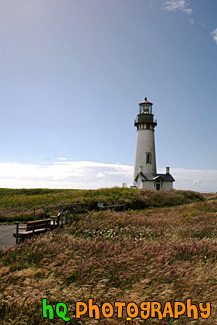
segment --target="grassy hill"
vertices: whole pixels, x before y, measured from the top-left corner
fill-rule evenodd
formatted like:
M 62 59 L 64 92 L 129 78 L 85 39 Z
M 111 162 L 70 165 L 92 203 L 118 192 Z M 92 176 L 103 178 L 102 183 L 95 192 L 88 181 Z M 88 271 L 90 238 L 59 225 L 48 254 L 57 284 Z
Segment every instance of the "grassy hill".
M 0 222 L 13 222 L 17 220 L 21 221 L 37 219 L 41 218 L 43 213 L 42 204 L 47 208 L 48 213 L 57 213 L 60 204 L 81 203 L 85 203 L 85 208 L 87 212 L 97 208 L 97 203 L 101 202 L 106 205 L 126 203 L 126 209 L 141 209 L 149 207 L 156 207 L 171 206 L 205 200 L 202 194 L 190 191 L 153 191 L 123 188 L 113 188 L 109 189 L 89 190 L 68 190 L 46 189 L 0 189 Z M 36 216 L 33 215 L 33 207 L 36 207 Z
M 94 320 L 85 315 L 80 319 L 75 319 L 75 301 L 87 302 L 91 297 L 98 306 L 105 302 L 113 304 L 117 301 L 134 302 L 139 306 L 142 301 L 156 301 L 162 304 L 169 300 L 174 305 L 176 301 L 185 302 L 189 297 L 195 305 L 210 301 L 212 305 L 211 316 L 204 320 L 200 317 L 196 320 L 189 318 L 184 314 L 178 319 L 170 319 L 168 315 L 161 320 L 153 317 L 143 321 L 139 316 L 133 320 L 133 324 L 215 324 L 217 317 L 217 266 L 216 262 L 217 250 L 217 229 L 216 225 L 217 209 L 217 201 L 214 196 L 209 202 L 199 193 L 179 191 L 163 192 L 141 191 L 130 189 L 107 189 L 95 191 L 67 191 L 35 193 L 26 194 L 23 206 L 28 208 L 30 202 L 27 197 L 40 205 L 43 196 L 43 203 L 51 204 L 50 194 L 59 198 L 63 195 L 65 202 L 82 200 L 86 200 L 88 208 L 85 214 L 80 214 L 78 219 L 69 226 L 39 236 L 12 248 L 0 251 L 0 273 L 1 279 L 0 302 L 0 324 L 124 324 L 126 317 L 118 319 L 116 313 L 109 319 Z M 54 306 L 59 302 L 65 302 L 68 307 L 67 315 L 72 320 L 65 322 L 56 317 L 52 320 L 44 319 L 42 315 L 42 299 L 47 299 L 47 303 Z M 125 211 L 94 211 L 95 204 L 100 201 L 106 203 L 120 203 L 125 202 L 130 208 Z M 9 192 L 8 201 L 13 202 L 13 196 Z M 21 204 L 23 200 L 17 198 L 17 202 Z M 7 199 L 2 195 L 1 202 Z M 17 196 L 24 195 L 22 191 Z

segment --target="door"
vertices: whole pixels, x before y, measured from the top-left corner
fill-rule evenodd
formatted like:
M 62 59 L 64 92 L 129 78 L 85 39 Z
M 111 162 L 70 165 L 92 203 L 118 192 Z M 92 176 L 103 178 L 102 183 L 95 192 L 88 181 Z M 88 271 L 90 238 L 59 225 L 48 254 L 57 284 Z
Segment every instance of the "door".
M 156 190 L 160 190 L 161 186 L 161 185 L 160 181 L 157 181 L 156 184 Z

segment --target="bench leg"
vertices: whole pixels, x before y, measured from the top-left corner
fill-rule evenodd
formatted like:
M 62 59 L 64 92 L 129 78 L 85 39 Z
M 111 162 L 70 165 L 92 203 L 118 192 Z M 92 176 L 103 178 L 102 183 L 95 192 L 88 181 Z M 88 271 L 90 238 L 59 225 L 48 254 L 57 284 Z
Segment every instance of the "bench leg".
M 53 229 L 57 228 L 56 227 L 56 218 L 54 216 L 53 221 Z
M 19 228 L 19 223 L 17 220 L 16 225 L 16 244 L 18 244 Z

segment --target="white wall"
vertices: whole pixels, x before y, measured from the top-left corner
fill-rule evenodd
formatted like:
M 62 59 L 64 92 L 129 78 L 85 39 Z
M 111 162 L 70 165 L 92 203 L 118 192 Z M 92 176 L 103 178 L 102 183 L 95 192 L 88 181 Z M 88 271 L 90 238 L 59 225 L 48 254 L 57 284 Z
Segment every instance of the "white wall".
M 154 181 L 141 181 L 140 177 L 139 179 L 138 177 L 137 187 L 141 189 L 143 189 L 156 190 L 155 183 Z M 160 190 L 169 190 L 173 189 L 173 182 L 163 182 L 162 181 Z
M 162 187 L 161 189 L 164 190 L 169 190 L 173 189 L 173 182 L 163 182 Z
M 140 188 L 152 190 L 156 190 L 155 186 L 154 185 L 154 181 L 143 181 L 142 183 L 142 187 Z
M 134 181 L 139 171 L 139 167 L 142 166 L 143 168 L 143 173 L 156 173 L 156 162 L 155 147 L 154 130 L 152 129 L 144 129 L 140 130 L 137 130 L 136 151 L 135 161 L 134 170 Z M 146 164 L 146 152 L 150 152 L 152 157 L 151 158 L 151 164 Z

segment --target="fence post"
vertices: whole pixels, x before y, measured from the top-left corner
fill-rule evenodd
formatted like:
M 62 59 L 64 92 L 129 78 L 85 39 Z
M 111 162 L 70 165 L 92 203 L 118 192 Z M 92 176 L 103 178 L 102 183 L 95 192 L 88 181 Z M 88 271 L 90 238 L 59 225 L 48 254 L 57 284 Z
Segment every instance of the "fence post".
M 19 227 L 19 223 L 17 220 L 16 225 L 16 244 L 18 244 L 18 239 Z
M 55 221 L 56 217 L 54 215 L 53 222 L 53 228 L 55 228 Z
M 35 220 L 35 206 L 33 209 L 34 218 Z
M 42 205 L 43 212 L 45 215 L 45 207 L 46 206 Z

